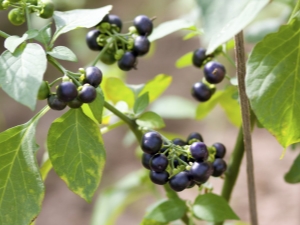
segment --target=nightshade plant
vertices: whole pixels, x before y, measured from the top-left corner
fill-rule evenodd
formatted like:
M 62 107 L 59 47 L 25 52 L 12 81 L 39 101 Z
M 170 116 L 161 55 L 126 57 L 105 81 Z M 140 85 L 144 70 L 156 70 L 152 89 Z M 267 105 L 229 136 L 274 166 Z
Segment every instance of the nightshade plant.
M 64 12 L 56 11 L 52 0 L 0 0 L 0 10 L 6 11 L 10 22 L 17 26 L 27 23 L 28 29 L 21 37 L 1 30 L 0 35 L 4 40 L 5 51 L 0 55 L 0 87 L 14 100 L 34 110 L 37 99 L 44 100 L 46 106 L 26 123 L 9 129 L 0 133 L 0 225 L 33 225 L 40 212 L 45 190 L 44 181 L 52 167 L 72 192 L 90 202 L 100 182 L 106 159 L 102 134 L 126 123 L 140 145 L 141 164 L 146 168 L 123 179 L 110 193 L 121 190 L 124 194 L 109 209 L 109 215 L 114 215 L 132 194 L 153 191 L 152 182 L 164 186 L 167 197 L 156 204 L 146 213 L 141 224 L 163 225 L 179 220 L 184 224 L 193 224 L 195 219 L 221 224 L 227 220 L 240 220 L 228 204 L 239 170 L 245 148 L 247 155 L 251 224 L 258 224 L 256 207 L 250 132 L 255 123 L 269 131 L 284 148 L 300 141 L 298 112 L 300 111 L 298 100 L 299 93 L 300 37 L 300 1 L 288 3 L 293 9 L 285 25 L 278 24 L 278 29 L 259 40 L 250 54 L 245 69 L 245 56 L 242 31 L 267 4 L 272 4 L 267 0 L 237 0 L 217 1 L 197 0 L 197 7 L 202 10 L 202 30 L 193 22 L 182 19 L 155 24 L 155 20 L 145 15 L 135 15 L 127 33 L 122 33 L 126 28 L 118 15 L 110 14 L 111 5 L 95 9 L 81 9 Z M 191 131 L 186 140 L 163 135 L 160 129 L 165 126 L 162 117 L 153 111 L 145 111 L 149 104 L 157 99 L 171 83 L 172 77 L 161 74 L 139 86 L 128 85 L 120 78 L 103 76 L 101 68 L 97 66 L 99 60 L 106 64 L 117 64 L 120 69 L 126 71 L 138 68 L 137 58 L 147 54 L 153 41 L 181 29 L 189 31 L 184 40 L 203 35 L 207 43 L 205 48 L 199 46 L 176 61 L 177 68 L 194 65 L 196 69 L 204 69 L 205 76 L 192 85 L 191 94 L 199 104 L 195 114 L 197 120 L 203 119 L 219 102 L 230 121 L 241 128 L 229 164 L 225 163 L 226 143 L 217 142 L 210 147 L 205 144 L 205 136 L 197 131 Z M 85 41 L 91 51 L 100 51 L 94 61 L 88 65 L 78 65 L 78 71 L 71 71 L 61 65 L 59 60 L 77 62 L 77 56 L 66 46 L 56 46 L 57 37 L 78 28 L 89 28 Z M 40 166 L 37 162 L 36 153 L 39 148 L 35 140 L 36 127 L 39 120 L 50 110 L 68 110 L 51 124 L 48 132 L 46 157 Z M 30 13 L 45 19 L 52 19 L 57 30 L 53 33 L 50 23 L 38 30 L 32 29 Z M 211 176 L 225 178 L 221 195 L 214 194 L 207 183 Z M 299 156 L 284 179 L 290 183 L 299 183 Z M 198 195 L 193 202 L 181 199 L 177 193 L 188 188 L 198 188 Z M 54 65 L 62 76 L 55 80 L 44 81 L 43 77 L 49 63 Z M 101 203 L 91 224 L 112 224 L 116 219 L 101 215 Z M 235 78 L 217 59 L 224 56 L 237 68 L 237 83 Z M 112 124 L 103 111 L 109 111 L 121 120 Z M 121 111 L 115 105 L 122 100 L 128 105 L 128 111 Z M 227 52 L 235 47 L 236 62 L 231 59 Z M 227 80 L 231 81 L 225 84 L 225 88 L 217 90 L 216 85 Z M 99 202 L 110 197 L 100 194 Z

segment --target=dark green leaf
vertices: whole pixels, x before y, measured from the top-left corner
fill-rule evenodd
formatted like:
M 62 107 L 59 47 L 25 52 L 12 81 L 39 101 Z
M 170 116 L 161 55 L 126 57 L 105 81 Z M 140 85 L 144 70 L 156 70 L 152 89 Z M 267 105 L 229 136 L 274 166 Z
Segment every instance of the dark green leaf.
M 200 219 L 211 222 L 221 222 L 227 220 L 239 220 L 238 216 L 236 215 L 230 207 L 227 202 L 223 197 L 211 193 L 207 193 L 209 194 L 200 195 L 197 197 L 193 206 L 193 211 L 195 216 Z
M 38 31 L 36 30 L 28 30 L 22 37 L 16 36 L 11 36 L 7 38 L 6 39 L 4 43 L 4 47 L 10 51 L 12 54 L 16 49 L 17 47 L 27 40 L 31 39 L 37 36 L 38 35 Z
M 189 66 L 193 65 L 192 64 L 192 62 L 193 52 L 189 52 L 187 53 L 181 57 L 176 61 L 176 67 L 179 68 L 183 68 Z
M 75 54 L 68 48 L 64 46 L 58 46 L 54 48 L 53 48 L 51 52 L 47 52 L 47 54 L 48 54 L 55 58 L 62 60 L 77 62 L 77 58 Z
M 20 46 L 13 54 L 7 50 L 1 55 L 0 60 L 0 85 L 5 92 L 14 99 L 22 104 L 27 105 L 30 109 L 34 110 L 36 105 L 37 95 L 39 87 L 42 82 L 44 73 L 46 70 L 47 65 L 47 61 L 45 53 L 43 49 L 40 45 L 31 43 L 24 46 Z
M 167 223 L 180 219 L 184 215 L 187 210 L 187 206 L 186 206 L 185 202 L 179 199 L 166 199 L 168 200 L 163 200 L 157 203 L 156 203 L 149 208 L 151 208 L 147 213 L 144 219 L 143 220 L 142 225 L 153 224 L 162 224 Z
M 36 40 L 45 45 L 48 45 L 49 41 L 50 43 L 52 33 L 51 28 L 51 23 L 48 24 L 40 29 L 39 32 L 38 36 L 35 37 Z
M 147 107 L 149 103 L 149 96 L 147 91 L 146 93 L 145 93 L 139 97 L 137 99 L 134 105 L 134 108 L 133 109 L 135 114 L 139 114 L 143 112 Z
M 72 30 L 80 28 L 89 28 L 93 27 L 99 23 L 103 18 L 106 14 L 107 15 L 112 8 L 111 4 L 107 6 L 95 9 L 79 9 L 68 11 L 63 12 L 55 11 L 53 16 L 56 26 L 56 31 L 53 37 L 52 44 L 57 38 L 57 37 L 64 33 L 66 33 Z
M 165 124 L 162 118 L 157 114 L 149 111 L 150 112 L 146 112 L 140 115 L 136 121 L 136 123 L 140 126 L 155 129 L 159 129 L 164 127 L 165 125 Z
M 225 1 L 213 0 L 208 1 L 206 0 L 196 0 L 202 10 L 203 21 L 205 34 L 205 38 L 209 43 L 207 50 L 207 54 L 211 53 L 217 48 L 221 45 L 226 42 L 243 29 L 247 26 L 266 5 L 271 1 L 269 0 L 229 0 Z
M 39 170 L 36 159 L 36 153 L 39 147 L 36 143 L 35 138 L 36 126 L 39 119 L 47 112 L 49 108 L 46 108 L 38 115 L 34 117 L 28 122 L 22 125 L 17 126 L 0 133 L 0 150 L 1 148 L 0 160 L 0 224 L 7 225 L 28 225 L 32 219 L 36 217 L 40 211 L 41 206 L 44 195 L 44 185 Z
M 272 134 L 273 134 L 282 146 L 286 147 L 292 144 L 300 141 L 300 134 L 299 130 L 300 124 L 300 117 L 297 115 L 300 110 L 300 105 L 298 102 L 298 96 L 300 96 L 300 56 L 300 34 L 299 30 L 300 24 L 300 18 L 296 17 L 291 24 L 282 26 L 278 32 L 266 36 L 263 41 L 258 43 L 253 50 L 247 63 L 246 88 L 249 99 L 253 110 L 261 124 Z
M 186 29 L 194 26 L 194 23 L 190 21 L 183 19 L 175 19 L 177 20 L 168 21 L 161 24 L 153 30 L 152 34 L 149 36 L 149 40 L 152 42 L 156 40 L 164 37 L 172 33 L 182 29 Z
M 105 152 L 100 131 L 98 125 L 83 113 L 81 109 L 70 109 L 69 111 L 59 118 L 54 121 L 49 129 L 47 143 L 50 158 L 53 168 L 56 172 L 66 183 L 71 190 L 86 200 L 90 202 L 100 182 L 105 162 Z
M 288 172 L 286 173 L 284 178 L 286 182 L 293 184 L 298 183 L 300 182 L 300 153 L 298 156 L 293 163 L 293 164 Z
M 104 98 L 103 93 L 100 87 L 99 86 L 96 90 L 97 92 L 97 96 L 95 100 L 91 103 L 87 104 L 83 104 L 82 107 L 83 112 L 91 119 L 100 124 L 102 123 L 102 118 L 104 103 Z

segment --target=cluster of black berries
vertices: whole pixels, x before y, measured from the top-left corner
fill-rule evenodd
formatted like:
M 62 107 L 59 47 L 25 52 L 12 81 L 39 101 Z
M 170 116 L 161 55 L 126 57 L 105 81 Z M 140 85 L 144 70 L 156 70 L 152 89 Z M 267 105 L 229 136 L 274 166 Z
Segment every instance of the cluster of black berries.
M 141 147 L 143 151 L 142 159 L 142 163 L 144 167 L 150 170 L 150 178 L 154 184 L 165 185 L 168 181 L 170 186 L 174 191 L 178 192 L 196 185 L 200 186 L 208 180 L 210 176 L 219 177 L 225 172 L 227 165 L 223 158 L 226 152 L 226 149 L 224 145 L 220 143 L 215 143 L 212 147 L 208 147 L 204 144 L 202 136 L 196 132 L 192 133 L 188 136 L 187 141 L 177 138 L 168 143 L 164 142 L 160 134 L 156 132 L 148 132 L 143 135 L 141 143 Z
M 226 72 L 225 67 L 221 64 L 217 62 L 213 61 L 211 61 L 214 56 L 214 54 L 208 55 L 206 55 L 206 50 L 202 48 L 200 48 L 194 51 L 192 60 L 194 66 L 199 68 L 203 66 L 204 64 L 204 73 L 205 81 L 203 82 L 198 82 L 194 84 L 191 90 L 192 96 L 197 100 L 201 102 L 205 102 L 205 101 L 209 100 L 214 93 L 216 89 L 212 85 L 220 83 L 224 78 L 226 74 Z
M 94 101 L 97 95 L 96 89 L 100 84 L 102 80 L 102 73 L 100 69 L 96 67 L 90 66 L 85 69 L 81 81 L 75 84 L 67 78 L 67 80 L 58 85 L 57 89 L 55 94 L 51 94 L 47 96 L 48 104 L 51 109 L 58 110 L 63 110 L 67 105 L 71 108 L 79 108 L 84 103 L 90 103 Z
M 118 65 L 121 70 L 128 71 L 136 67 L 137 63 L 137 57 L 145 55 L 149 51 L 150 47 L 150 43 L 147 37 L 152 33 L 153 28 L 153 24 L 151 20 L 145 15 L 141 15 L 137 16 L 134 20 L 134 26 L 129 28 L 129 33 L 121 34 L 122 26 L 122 22 L 120 18 L 116 15 L 108 14 L 103 19 L 96 27 L 97 28 L 88 32 L 86 36 L 86 41 L 88 46 L 91 50 L 98 51 L 102 51 L 100 59 L 103 63 L 110 65 L 118 61 Z

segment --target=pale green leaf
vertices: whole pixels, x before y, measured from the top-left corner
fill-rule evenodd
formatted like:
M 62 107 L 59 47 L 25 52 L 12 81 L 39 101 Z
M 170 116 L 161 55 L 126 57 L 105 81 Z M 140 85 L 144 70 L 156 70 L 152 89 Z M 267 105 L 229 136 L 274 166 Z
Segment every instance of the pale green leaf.
M 50 158 L 53 168 L 56 172 L 66 183 L 70 190 L 77 194 L 81 197 L 90 202 L 100 182 L 105 162 L 105 152 L 100 131 L 98 125 L 83 113 L 81 109 L 70 109 L 69 111 L 59 118 L 54 121 L 51 126 L 48 133 L 47 144 Z
M 37 36 L 38 35 L 38 31 L 36 30 L 28 30 L 22 37 L 16 36 L 9 36 L 9 37 L 5 39 L 4 46 L 4 47 L 12 53 L 16 50 L 17 47 L 27 40 L 31 39 Z
M 206 41 L 209 43 L 207 49 L 207 54 L 211 53 L 217 48 L 221 45 L 226 42 L 246 27 L 256 16 L 271 0 L 229 0 L 225 1 L 213 0 L 208 1 L 206 0 L 197 0 L 197 2 L 201 8 L 202 12 L 204 28 L 203 28 L 205 36 Z
M 293 163 L 293 164 L 288 172 L 286 173 L 284 177 L 285 181 L 292 184 L 299 183 L 300 181 L 300 154 L 299 154 Z
M 48 54 L 55 58 L 62 60 L 77 62 L 78 60 L 76 56 L 73 52 L 73 51 L 68 48 L 64 46 L 56 46 L 49 52 L 46 53 Z
M 219 100 L 223 93 L 222 91 L 217 91 L 217 92 L 213 94 L 213 95 L 207 102 L 203 102 L 199 104 L 196 110 L 196 119 L 199 120 L 200 120 L 206 117 L 211 110 L 218 104 Z
M 298 96 L 300 96 L 300 29 L 300 19 L 298 16 L 291 24 L 282 26 L 278 32 L 266 36 L 263 41 L 259 42 L 255 47 L 252 52 L 247 63 L 246 88 L 251 105 L 254 112 L 260 122 L 270 133 L 274 135 L 281 145 L 285 147 L 300 141 L 300 118 L 298 113 L 300 110 L 300 105 L 298 101 Z
M 7 225 L 27 225 L 37 216 L 40 211 L 44 194 L 44 185 L 39 170 L 36 158 L 36 153 L 39 147 L 36 143 L 35 138 L 36 126 L 39 119 L 47 112 L 49 108 L 45 108 L 41 113 L 34 117 L 28 122 L 22 125 L 17 126 L 0 133 L 0 150 L 1 148 L 0 158 L 0 224 Z
M 176 61 L 176 67 L 179 68 L 183 68 L 189 66 L 193 65 L 192 64 L 192 62 L 193 52 L 189 52 L 187 53 L 181 57 Z
M 165 125 L 165 124 L 162 118 L 157 114 L 149 111 L 150 112 L 146 112 L 140 115 L 136 121 L 136 122 L 139 126 L 144 127 L 155 129 L 159 129 L 164 127 Z
M 145 85 L 143 89 L 139 94 L 139 96 L 140 96 L 147 92 L 149 93 L 149 98 L 150 102 L 153 102 L 155 100 L 168 88 L 172 81 L 172 77 L 164 74 L 159 74 L 152 80 L 148 81 Z
M 149 95 L 147 91 L 146 93 L 145 93 L 139 97 L 137 99 L 135 102 L 134 107 L 133 109 L 135 114 L 139 114 L 143 112 L 147 107 L 149 103 Z
M 239 218 L 238 217 L 230 207 L 227 202 L 223 197 L 211 193 L 207 193 L 209 194 L 200 195 L 197 197 L 193 206 L 193 211 L 195 216 L 200 219 L 211 222 L 221 222 L 227 220 L 239 220 Z
M 175 19 L 177 20 L 168 21 L 161 24 L 153 30 L 152 34 L 149 37 L 149 41 L 152 42 L 156 40 L 164 37 L 179 30 L 183 29 L 187 29 L 194 26 L 194 23 L 190 21 L 183 19 Z
M 21 45 L 13 54 L 9 51 L 5 51 L 0 58 L 0 85 L 5 92 L 11 97 L 22 104 L 27 106 L 34 111 L 36 104 L 38 90 L 42 82 L 44 73 L 45 73 L 47 65 L 47 61 L 45 53 L 42 47 L 37 44 L 30 43 L 25 46 Z
M 40 29 L 39 32 L 38 36 L 35 37 L 36 40 L 45 45 L 48 45 L 49 41 L 50 43 L 52 33 L 51 28 L 51 23 L 48 24 Z
M 113 6 L 109 5 L 104 7 L 93 9 L 79 9 L 68 11 L 63 12 L 55 11 L 53 16 L 55 23 L 56 27 L 56 31 L 53 38 L 52 42 L 57 39 L 57 37 L 64 33 L 66 33 L 72 30 L 80 28 L 89 28 L 93 27 L 99 23 L 103 18 L 106 14 L 108 14 L 112 7 Z

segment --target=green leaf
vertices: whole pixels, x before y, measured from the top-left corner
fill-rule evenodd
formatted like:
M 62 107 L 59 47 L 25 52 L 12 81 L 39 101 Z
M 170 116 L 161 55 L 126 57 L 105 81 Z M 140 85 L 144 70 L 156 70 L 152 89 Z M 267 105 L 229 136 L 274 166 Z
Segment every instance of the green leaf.
M 102 91 L 100 87 L 99 86 L 96 90 L 97 92 L 97 96 L 95 100 L 91 103 L 87 104 L 83 104 L 82 107 L 81 107 L 85 115 L 86 115 L 91 119 L 97 123 L 101 124 L 102 123 L 102 119 L 104 103 L 104 96 Z
M 38 36 L 35 37 L 36 40 L 43 44 L 47 46 L 51 39 L 52 32 L 51 29 L 51 23 L 48 24 L 40 29 L 39 32 Z
M 146 83 L 143 89 L 140 93 L 139 96 L 140 96 L 147 92 L 149 93 L 149 98 L 150 102 L 152 102 L 158 98 L 168 87 L 171 83 L 172 81 L 172 77 L 164 74 L 159 74 L 152 80 Z
M 146 112 L 140 115 L 136 121 L 136 122 L 139 126 L 146 127 L 154 129 L 159 129 L 164 127 L 165 125 L 165 124 L 162 118 L 157 114 L 149 111 L 150 112 Z
M 177 20 L 168 21 L 161 24 L 153 30 L 152 34 L 149 37 L 149 41 L 152 42 L 156 40 L 164 37 L 170 34 L 180 30 L 183 29 L 187 29 L 194 26 L 194 23 L 190 21 L 183 19 L 175 19 Z
M 290 169 L 285 175 L 284 178 L 287 183 L 296 184 L 294 183 L 299 183 L 300 181 L 300 153 L 298 156 L 293 163 L 293 164 Z
M 37 36 L 38 35 L 38 31 L 36 30 L 28 30 L 22 37 L 16 36 L 11 36 L 5 39 L 4 46 L 4 47 L 12 53 L 14 53 L 14 52 L 18 46 L 22 44 L 25 41 L 33 38 Z
M 53 37 L 52 44 L 57 38 L 57 37 L 64 33 L 66 33 L 72 30 L 82 28 L 90 28 L 96 26 L 103 18 L 106 14 L 108 14 L 112 8 L 111 4 L 107 6 L 95 9 L 79 9 L 68 11 L 63 12 L 55 11 L 53 17 L 56 27 L 56 31 Z
M 188 40 L 196 36 L 202 35 L 204 33 L 202 31 L 198 30 L 197 31 L 193 31 L 189 33 L 183 37 L 183 40 Z
M 249 99 L 253 110 L 261 124 L 272 134 L 273 134 L 282 146 L 286 148 L 289 145 L 300 141 L 300 134 L 299 130 L 300 124 L 300 119 L 298 115 L 300 108 L 298 97 L 300 94 L 300 82 L 299 78 L 300 74 L 300 33 L 299 29 L 300 25 L 300 19 L 298 16 L 291 24 L 282 26 L 278 32 L 266 36 L 263 41 L 259 42 L 255 47 L 252 52 L 247 63 L 246 88 Z
M 148 171 L 144 170 L 134 171 L 136 172 L 131 173 L 115 184 L 113 187 L 105 189 L 98 197 L 93 213 L 91 225 L 112 225 L 116 224 L 118 217 L 124 210 L 128 205 L 149 194 L 149 189 L 148 182 L 144 182 L 149 177 Z
M 147 107 L 149 103 L 149 97 L 148 93 L 149 92 L 145 93 L 139 97 L 137 99 L 134 105 L 134 108 L 133 109 L 135 114 L 139 114 L 143 112 Z
M 229 0 L 225 1 L 213 0 L 208 1 L 206 0 L 196 0 L 202 10 L 203 21 L 205 34 L 205 38 L 209 44 L 207 48 L 207 54 L 211 53 L 217 48 L 221 45 L 226 42 L 246 27 L 256 16 L 271 0 Z
M 27 106 L 34 111 L 36 104 L 38 90 L 42 82 L 44 73 L 45 73 L 47 65 L 47 61 L 45 53 L 42 47 L 37 44 L 30 43 L 25 46 L 21 45 L 14 53 L 7 51 L 3 52 L 0 58 L 0 85 L 5 92 L 11 97 L 22 104 Z
M 169 119 L 194 119 L 195 115 L 195 110 L 197 106 L 194 102 L 184 98 L 177 96 L 164 96 L 155 101 L 151 107 L 151 110 L 155 112 L 161 116 L 161 117 Z
M 106 100 L 107 99 L 111 101 L 115 104 L 120 101 L 123 101 L 127 103 L 130 109 L 131 108 L 132 108 L 134 104 L 135 98 L 133 91 L 128 87 L 126 85 L 121 79 L 113 77 L 108 77 L 110 78 L 105 79 L 105 82 L 103 82 L 103 89 Z
M 227 202 L 223 197 L 211 193 L 207 193 L 209 194 L 200 195 L 197 197 L 193 206 L 193 211 L 195 216 L 200 219 L 211 222 L 221 222 L 227 220 L 239 220 L 238 216 L 236 215 L 230 207 Z
M 147 213 L 145 217 L 142 222 L 142 225 L 148 225 L 146 224 L 152 225 L 169 223 L 169 222 L 177 220 L 183 217 L 183 216 L 187 210 L 187 206 L 186 206 L 185 202 L 179 199 L 166 199 L 152 205 L 150 210 Z
M 54 169 L 61 179 L 65 181 L 68 187 L 75 193 L 89 202 L 92 200 L 93 195 L 97 188 L 101 179 L 103 168 L 104 170 L 105 158 L 105 152 L 100 131 L 98 125 L 83 113 L 81 109 L 70 109 L 69 111 L 59 118 L 54 121 L 49 129 L 47 143 L 50 159 Z
M 1 148 L 0 160 L 0 224 L 11 225 L 27 225 L 37 216 L 40 211 L 44 194 L 44 185 L 39 170 L 36 158 L 36 153 L 39 147 L 36 143 L 35 138 L 36 126 L 39 119 L 50 109 L 47 106 L 41 113 L 34 117 L 28 122 L 22 125 L 17 126 L 0 133 L 0 150 Z
M 48 54 L 55 58 L 63 60 L 77 62 L 78 60 L 76 56 L 73 52 L 73 51 L 68 48 L 64 46 L 58 46 L 54 48 L 53 48 L 51 52 L 47 52 L 47 54 Z
M 217 92 L 213 94 L 213 95 L 209 100 L 209 101 L 202 103 L 199 104 L 196 110 L 196 119 L 199 120 L 200 120 L 206 117 L 211 110 L 218 104 L 219 100 L 223 93 L 222 91 L 217 91 Z
M 193 65 L 192 64 L 192 62 L 193 52 L 189 52 L 187 53 L 181 57 L 176 61 L 176 67 L 179 68 L 183 68 L 189 66 Z

